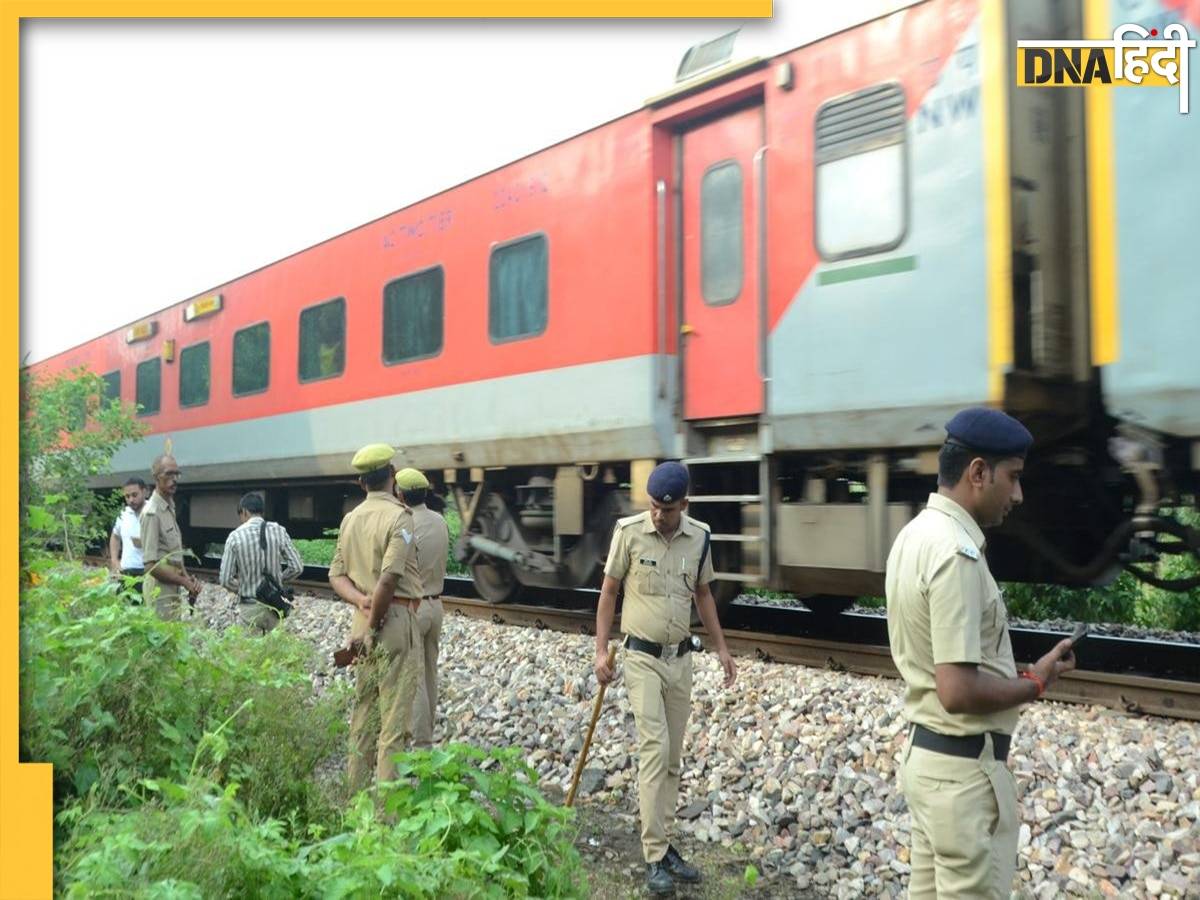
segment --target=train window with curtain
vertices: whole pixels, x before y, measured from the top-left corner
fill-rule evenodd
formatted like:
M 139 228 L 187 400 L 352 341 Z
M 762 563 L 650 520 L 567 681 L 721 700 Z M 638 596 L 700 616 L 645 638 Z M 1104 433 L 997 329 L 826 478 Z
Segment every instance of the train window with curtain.
M 210 345 L 207 341 L 182 348 L 179 359 L 180 380 L 179 385 L 179 401 L 181 407 L 192 407 L 205 404 L 209 401 L 211 380 L 211 368 Z
M 136 369 L 136 402 L 139 408 L 138 415 L 145 416 L 158 413 L 161 406 L 161 360 L 157 357 L 140 362 Z
M 264 322 L 236 331 L 233 340 L 233 366 L 232 377 L 233 395 L 240 396 L 257 393 L 267 389 L 269 381 L 270 343 L 270 332 L 269 323 Z
M 299 361 L 299 381 L 305 382 L 340 376 L 345 368 L 346 334 L 346 303 L 344 298 L 337 298 L 302 310 L 300 317 Z
M 701 272 L 701 287 L 703 299 L 707 305 L 716 306 L 732 303 L 740 295 L 743 279 L 743 180 L 741 168 L 735 160 L 725 160 L 712 165 L 703 175 L 700 188 Z
M 815 242 L 822 259 L 835 260 L 884 252 L 899 246 L 908 227 L 908 203 L 905 94 L 899 84 L 879 84 L 820 106 L 815 119 Z
M 121 382 L 121 374 L 119 370 L 115 370 L 102 376 L 104 384 L 102 399 L 105 403 L 115 400 L 120 400 Z
M 384 288 L 383 357 L 385 364 L 393 364 L 436 356 L 441 351 L 443 344 L 444 304 L 444 270 L 440 265 L 390 281 Z
M 492 248 L 489 269 L 489 336 L 494 343 L 535 336 L 545 331 L 548 319 L 548 242 L 545 234 L 535 234 Z

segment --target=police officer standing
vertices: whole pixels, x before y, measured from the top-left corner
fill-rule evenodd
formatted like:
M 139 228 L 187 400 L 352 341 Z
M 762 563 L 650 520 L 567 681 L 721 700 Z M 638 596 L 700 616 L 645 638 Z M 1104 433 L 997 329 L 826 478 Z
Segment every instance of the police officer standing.
M 360 473 L 360 483 L 367 497 L 343 518 L 329 574 L 330 585 L 341 599 L 355 607 L 350 637 L 352 647 L 362 652 L 357 664 L 356 692 L 350 727 L 349 785 L 353 794 L 369 785 L 373 768 L 377 781 L 394 780 L 396 769 L 392 757 L 410 743 L 413 705 L 421 674 L 416 616 L 421 594 L 421 582 L 414 542 L 414 526 L 411 511 L 394 496 L 394 449 L 382 443 L 363 447 L 353 458 L 352 467 Z
M 692 672 L 690 626 L 693 597 L 701 619 L 718 652 L 727 688 L 733 684 L 737 670 L 726 645 L 709 585 L 714 579 L 707 525 L 685 515 L 689 482 L 687 469 L 681 463 L 669 462 L 657 466 L 648 479 L 649 511 L 618 520 L 607 560 L 597 613 L 594 669 L 599 683 L 608 684 L 615 675 L 608 663 L 608 644 L 619 586 L 625 584 L 621 630 L 627 635 L 625 661 L 627 688 L 638 734 L 641 838 L 650 893 L 673 894 L 676 881 L 693 885 L 701 880 L 700 872 L 681 858 L 666 836 L 675 818 L 683 740 L 690 707 Z
M 405 504 L 412 510 L 416 549 L 420 567 L 422 586 L 421 602 L 416 616 L 420 638 L 419 651 L 423 661 L 423 690 L 418 691 L 414 709 L 413 742 L 416 747 L 430 747 L 436 714 L 438 687 L 438 655 L 444 612 L 441 598 L 448 560 L 449 532 L 444 518 L 427 507 L 426 501 L 430 485 L 425 475 L 417 469 L 405 468 L 396 474 L 397 487 Z
M 983 555 L 985 540 L 982 528 L 997 526 L 1022 498 L 1020 479 L 1032 436 L 1021 423 L 1000 411 L 979 407 L 958 412 L 945 427 L 949 435 L 939 454 L 938 492 L 930 495 L 926 508 L 900 532 L 889 555 L 886 578 L 887 616 L 892 657 L 906 684 L 904 706 L 911 730 L 898 777 L 912 815 L 910 896 L 915 897 L 1009 897 L 1015 873 L 1019 824 L 1015 781 L 1005 762 L 1021 705 L 1038 699 L 1061 673 L 1075 667 L 1069 640 L 1062 641 L 1019 676 L 1014 662 L 1003 598 Z
M 147 603 L 154 597 L 156 611 L 161 618 L 174 621 L 182 618 L 183 600 L 186 596 L 193 602 L 200 592 L 201 584 L 195 577 L 187 573 L 183 560 L 182 536 L 176 519 L 174 497 L 181 472 L 174 457 L 163 453 L 152 462 L 151 472 L 155 480 L 155 492 L 143 506 L 139 518 L 142 552 L 146 576 L 143 582 L 143 598 Z

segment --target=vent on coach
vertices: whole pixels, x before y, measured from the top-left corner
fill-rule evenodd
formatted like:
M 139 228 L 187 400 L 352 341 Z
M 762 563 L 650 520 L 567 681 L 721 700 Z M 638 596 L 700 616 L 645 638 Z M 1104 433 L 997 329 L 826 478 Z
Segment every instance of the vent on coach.
M 816 124 L 816 160 L 817 164 L 903 141 L 906 122 L 904 93 L 899 85 L 890 83 L 875 86 L 823 105 L 817 113 Z
M 735 40 L 740 30 L 739 29 L 716 38 L 693 46 L 685 54 L 676 73 L 676 82 L 682 82 L 726 64 L 731 60 Z

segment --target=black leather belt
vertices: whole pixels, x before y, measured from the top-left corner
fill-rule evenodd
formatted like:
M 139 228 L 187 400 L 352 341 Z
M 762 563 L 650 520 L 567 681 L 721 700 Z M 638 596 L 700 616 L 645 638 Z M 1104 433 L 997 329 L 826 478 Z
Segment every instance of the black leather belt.
M 965 758 L 978 758 L 982 752 L 985 742 L 985 735 L 953 736 L 937 733 L 919 724 L 913 723 L 910 740 L 914 745 L 934 752 Z M 1012 736 L 1001 732 L 989 732 L 992 738 L 993 752 L 996 759 L 1002 762 L 1007 760 Z
M 671 659 L 685 654 L 692 651 L 691 637 L 685 638 L 677 645 L 670 645 L 665 647 L 661 644 L 644 640 L 633 636 L 628 636 L 625 643 L 627 648 L 648 654 L 657 658 Z

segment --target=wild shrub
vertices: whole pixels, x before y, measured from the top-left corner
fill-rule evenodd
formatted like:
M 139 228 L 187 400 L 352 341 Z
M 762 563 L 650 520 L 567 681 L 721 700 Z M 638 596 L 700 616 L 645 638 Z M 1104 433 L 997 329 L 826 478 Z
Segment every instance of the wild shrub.
M 21 734 L 23 751 L 30 759 L 54 763 L 59 795 L 85 794 L 95 785 L 111 796 L 117 786 L 149 777 L 184 779 L 203 734 L 245 704 L 250 708 L 223 763 L 224 773 L 240 781 L 244 801 L 258 813 L 281 815 L 299 811 L 307 818 L 316 814 L 322 802 L 311 776 L 319 761 L 344 750 L 344 702 L 336 695 L 313 698 L 306 664 L 313 651 L 312 646 L 279 630 L 261 638 L 235 629 L 222 633 L 162 620 L 101 575 L 71 564 L 48 569 L 21 593 Z
M 114 892 L 133 897 L 381 898 L 424 898 L 585 897 L 586 884 L 572 840 L 571 812 L 548 805 L 534 787 L 535 774 L 511 751 L 489 754 L 458 744 L 447 748 L 402 755 L 398 781 L 381 787 L 377 796 L 360 793 L 330 833 L 313 826 L 305 837 L 274 819 L 256 817 L 237 796 L 236 785 L 219 786 L 208 774 L 193 774 L 186 783 L 146 779 L 134 790 L 144 801 L 131 809 L 105 810 L 82 804 L 60 815 L 72 825 L 72 835 L 60 851 L 59 887 L 67 897 L 93 897 Z

